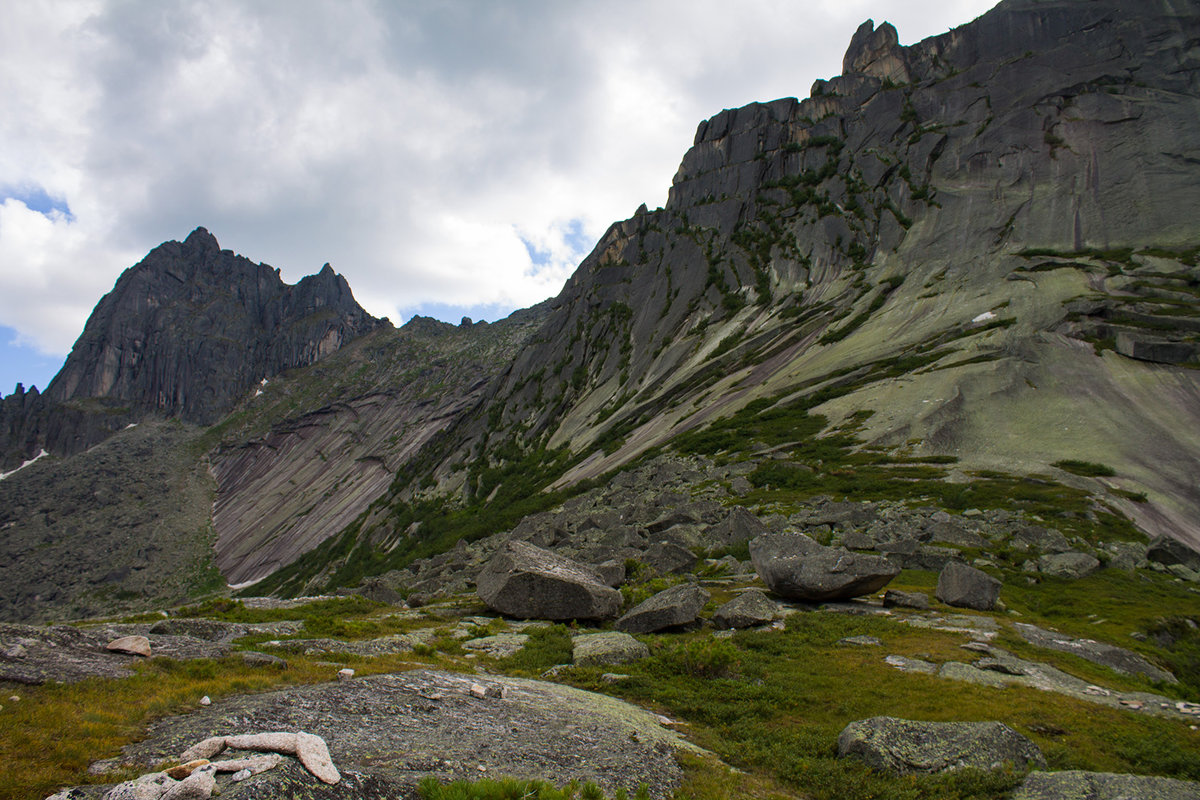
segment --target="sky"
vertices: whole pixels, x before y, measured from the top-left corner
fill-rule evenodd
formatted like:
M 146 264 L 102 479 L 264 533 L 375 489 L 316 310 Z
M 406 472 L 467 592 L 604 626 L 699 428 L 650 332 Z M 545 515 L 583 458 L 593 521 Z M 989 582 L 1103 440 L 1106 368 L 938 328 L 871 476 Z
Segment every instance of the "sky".
M 57 371 L 96 303 L 122 273 L 154 247 L 204 225 L 225 248 L 278 268 L 290 284 L 331 262 L 369 312 L 400 324 L 417 312 L 454 322 L 465 316 L 492 321 L 554 295 L 611 223 L 664 204 L 671 180 L 701 121 L 725 109 L 786 96 L 806 97 L 814 80 L 838 75 L 846 46 L 861 21 L 893 22 L 904 45 L 969 22 L 993 5 L 993 0 L 511 0 L 46 0 L 7 4 L 0 27 L 0 345 L 0 395 L 19 382 L 44 388 Z

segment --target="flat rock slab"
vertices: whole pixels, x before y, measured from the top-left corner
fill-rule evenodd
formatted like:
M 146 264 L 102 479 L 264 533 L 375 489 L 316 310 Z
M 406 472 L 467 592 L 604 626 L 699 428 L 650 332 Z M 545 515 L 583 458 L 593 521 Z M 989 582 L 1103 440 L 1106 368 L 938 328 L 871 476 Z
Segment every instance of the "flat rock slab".
M 1077 771 L 1049 772 L 1034 771 L 1030 773 L 1025 780 L 1010 796 L 1010 800 L 1195 800 L 1200 797 L 1200 783 L 1159 777 Z
M 529 634 L 513 633 L 502 633 L 495 635 L 468 640 L 463 642 L 462 647 L 468 650 L 484 654 L 496 658 L 505 658 L 513 655 L 523 649 L 529 639 Z
M 97 628 L 81 628 L 63 625 L 45 627 L 0 623 L 0 680 L 32 685 L 54 682 L 74 682 L 89 677 L 119 678 L 133 674 L 132 664 L 138 659 L 129 655 L 108 650 L 107 645 L 117 638 L 148 633 L 148 626 L 130 631 L 131 626 L 105 626 Z M 181 636 L 151 635 L 146 636 L 154 656 L 183 660 L 201 658 L 220 658 L 230 652 L 230 645 Z
M 1016 623 L 1015 628 L 1025 641 L 1036 646 L 1077 655 L 1094 663 L 1111 668 L 1124 674 L 1141 675 L 1153 680 L 1177 683 L 1176 677 L 1171 673 L 1156 666 L 1140 655 L 1124 648 L 1088 639 L 1077 639 L 1055 632 L 1045 630 L 1033 625 L 1022 623 Z
M 675 760 L 675 749 L 695 749 L 672 731 L 661 726 L 657 716 L 619 700 L 555 684 L 517 678 L 469 676 L 427 669 L 222 699 L 220 716 L 205 712 L 165 719 L 152 725 L 145 740 L 125 748 L 125 761 L 141 769 L 179 758 L 184 751 L 205 739 L 275 731 L 304 731 L 323 738 L 343 780 L 332 786 L 323 785 L 291 758 L 279 768 L 221 787 L 225 799 L 316 795 L 325 798 L 391 798 L 408 794 L 427 775 L 443 781 L 505 775 L 562 785 L 572 780 L 595 782 L 611 796 L 620 787 L 632 794 L 643 781 L 655 797 L 667 797 L 680 782 L 681 772 Z M 502 696 L 474 697 L 471 686 L 481 682 Z
M 930 774 L 965 768 L 988 770 L 1001 768 L 1008 762 L 1019 770 L 1034 766 L 1045 766 L 1045 761 L 1038 747 L 1030 740 L 1000 722 L 927 722 L 884 717 L 876 717 L 849 723 L 838 737 L 838 756 L 853 756 L 861 759 L 873 768 L 902 774 L 923 773 Z

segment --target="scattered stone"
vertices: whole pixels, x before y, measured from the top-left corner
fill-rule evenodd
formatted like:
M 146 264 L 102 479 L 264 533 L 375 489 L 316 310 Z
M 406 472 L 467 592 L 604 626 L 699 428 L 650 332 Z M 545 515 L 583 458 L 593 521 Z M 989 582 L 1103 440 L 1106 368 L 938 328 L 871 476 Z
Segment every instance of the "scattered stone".
M 644 601 L 620 618 L 614 625 L 618 630 L 633 633 L 646 633 L 695 623 L 701 610 L 711 597 L 708 591 L 694 584 L 680 584 L 658 593 Z
M 1070 551 L 1061 553 L 1044 555 L 1039 558 L 1037 563 L 1039 571 L 1044 574 L 1071 579 L 1078 579 L 1088 576 L 1100 568 L 1101 564 L 1099 560 L 1088 554 L 1076 551 Z
M 713 617 L 713 624 L 718 628 L 727 629 L 732 628 L 737 629 L 770 623 L 779 617 L 779 608 L 762 590 L 752 589 L 743 593 L 718 608 Z
M 765 534 L 750 541 L 751 560 L 756 571 L 771 591 L 786 598 L 812 602 L 847 599 L 873 593 L 882 588 L 900 572 L 900 566 L 882 556 L 854 553 L 843 548 L 826 547 L 802 534 Z
M 605 673 L 601 675 L 601 679 L 603 682 L 611 684 L 630 679 L 629 675 L 614 673 Z
M 629 663 L 648 657 L 650 652 L 647 646 L 627 633 L 615 631 L 579 635 L 572 639 L 574 664 L 581 666 L 605 665 Z
M 928 595 L 918 592 L 911 592 L 893 589 L 888 589 L 885 593 L 883 599 L 884 608 L 894 608 L 892 607 L 926 610 L 930 608 L 930 601 Z
M 242 769 L 231 775 L 231 780 L 235 782 L 239 782 L 251 777 L 253 773 L 248 769 Z
M 490 684 L 486 685 L 477 683 L 473 683 L 469 689 L 469 693 L 474 697 L 478 699 L 485 699 L 490 698 L 503 699 L 504 691 L 502 687 L 496 684 Z
M 903 774 L 921 773 L 930 774 L 965 768 L 988 770 L 999 769 L 1007 763 L 1020 770 L 1035 766 L 1045 766 L 1045 760 L 1037 746 L 1030 740 L 1000 722 L 924 722 L 885 717 L 877 717 L 850 723 L 838 737 L 838 756 L 856 756 L 873 768 Z
M 952 606 L 969 608 L 982 611 L 994 609 L 1002 582 L 982 571 L 958 562 L 950 561 L 943 569 L 939 575 L 935 596 L 942 602 Z
M 242 651 L 241 658 L 246 665 L 254 667 L 269 667 L 277 669 L 287 669 L 288 666 L 285 660 L 277 656 L 256 651 Z
M 529 639 L 529 634 L 513 633 L 504 633 L 465 641 L 462 646 L 466 649 L 480 652 L 495 658 L 504 658 L 512 656 L 524 648 Z
M 1200 797 L 1200 783 L 1160 777 L 1073 771 L 1055 772 L 1034 771 L 1029 774 L 1021 785 L 1014 790 L 1009 800 L 1146 800 L 1195 800 Z
M 898 669 L 905 672 L 912 672 L 926 674 L 936 674 L 939 668 L 936 664 L 923 660 L 910 658 L 898 655 L 890 655 L 885 658 L 885 663 Z
M 210 697 L 206 695 L 201 698 L 198 704 L 206 707 L 211 705 L 212 701 Z
M 107 651 L 144 657 L 149 657 L 151 654 L 151 648 L 149 640 L 146 636 L 134 635 L 121 637 L 109 642 L 106 646 Z
M 603 583 L 594 571 L 582 564 L 525 542 L 510 541 L 496 553 L 477 578 L 477 595 L 492 609 L 512 617 L 555 620 L 578 619 L 605 619 L 617 615 L 623 598 L 619 592 Z
M 597 564 L 592 567 L 604 584 L 615 589 L 625 582 L 627 574 L 626 566 L 624 560 L 614 559 L 610 559 Z
M 1090 661 L 1126 674 L 1142 675 L 1156 681 L 1177 682 L 1175 676 L 1151 663 L 1140 655 L 1124 648 L 1087 639 L 1075 639 L 1059 633 L 1045 630 L 1033 625 L 1024 623 L 1014 623 L 1016 630 L 1028 643 L 1048 649 L 1075 654 Z
M 337 674 L 338 680 L 348 680 L 354 677 L 355 671 L 350 668 L 344 668 L 339 670 Z
M 193 771 L 200 767 L 210 763 L 208 759 L 196 759 L 179 765 L 166 770 L 166 774 L 174 780 L 181 780 L 191 775 Z
M 1023 552 L 1030 550 L 1034 550 L 1046 553 L 1060 553 L 1069 551 L 1071 547 L 1069 541 L 1060 531 L 1039 526 L 1025 526 L 1014 533 L 1009 541 L 1009 546 L 1016 550 Z
M 723 520 L 708 528 L 707 535 L 714 545 L 727 546 L 738 544 L 749 540 L 768 532 L 768 528 L 760 519 L 747 509 L 741 506 L 735 506 L 730 511 L 728 516 Z M 745 494 L 734 489 L 735 494 Z
M 177 783 L 163 772 L 146 774 L 134 780 L 124 782 L 117 785 L 104 795 L 104 800 L 160 800 L 168 789 Z
M 846 637 L 838 641 L 839 644 L 862 646 L 882 646 L 883 642 L 877 637 L 866 635 L 860 635 L 858 636 Z

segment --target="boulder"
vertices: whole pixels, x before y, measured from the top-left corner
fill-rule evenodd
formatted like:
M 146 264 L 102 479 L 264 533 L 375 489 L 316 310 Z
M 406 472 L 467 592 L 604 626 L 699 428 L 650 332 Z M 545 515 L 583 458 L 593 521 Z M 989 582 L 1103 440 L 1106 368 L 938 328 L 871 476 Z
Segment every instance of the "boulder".
M 1034 771 L 1029 774 L 1024 781 L 1010 796 L 1010 800 L 1075 800 L 1080 797 L 1089 800 L 1194 800 L 1200 797 L 1200 783 L 1161 777 L 1078 771 L 1072 770 L 1059 772 Z
M 695 554 L 686 548 L 675 542 L 665 540 L 657 542 L 649 547 L 642 556 L 642 561 L 652 568 L 655 572 L 661 575 L 684 573 L 692 569 L 698 560 Z
M 939 575 L 935 596 L 940 601 L 952 606 L 969 608 L 982 611 L 991 610 L 998 600 L 1001 582 L 984 572 L 956 561 L 951 561 L 944 567 Z
M 1020 528 L 1014 533 L 1009 541 L 1009 547 L 1023 552 L 1031 549 L 1046 553 L 1058 553 L 1065 552 L 1071 549 L 1069 541 L 1059 530 L 1031 525 Z
M 927 610 L 930 606 L 930 600 L 926 594 L 918 592 L 910 592 L 894 589 L 890 589 L 885 592 L 883 599 L 883 604 L 886 609 L 894 607 Z
M 614 588 L 618 587 L 625 582 L 627 573 L 625 562 L 623 560 L 611 559 L 602 562 L 598 564 L 593 565 L 592 569 L 596 572 L 602 583 L 606 585 Z
M 211 797 L 216 787 L 215 773 L 217 768 L 211 764 L 199 767 L 189 774 L 186 778 L 171 786 L 161 795 L 161 800 L 206 800 Z
M 743 628 L 770 623 L 779 616 L 779 611 L 775 604 L 761 590 L 751 589 L 718 608 L 713 616 L 713 624 L 720 629 Z
M 1076 551 L 1042 555 L 1038 560 L 1038 570 L 1044 574 L 1071 579 L 1079 579 L 1091 574 L 1100 568 L 1101 564 L 1099 560 L 1088 554 Z
M 533 545 L 519 541 L 510 541 L 494 555 L 477 577 L 477 595 L 492 609 L 512 617 L 556 620 L 579 619 L 603 619 L 615 616 L 620 608 L 622 600 L 620 593 L 603 583 L 595 572 L 584 565 Z
M 709 527 L 706 533 L 706 539 L 715 546 L 726 546 L 738 544 L 749 540 L 768 532 L 766 525 L 756 516 L 744 507 L 735 506 L 725 519 Z
M 899 573 L 900 567 L 883 556 L 855 553 L 843 548 L 826 547 L 804 535 L 783 533 L 758 536 L 750 544 L 751 559 L 757 573 L 773 592 L 787 598 L 813 602 L 853 598 L 878 591 Z
M 106 645 L 106 649 L 111 652 L 148 657 L 151 655 L 151 648 L 149 640 L 146 636 L 134 635 L 121 637 L 111 641 Z
M 1146 552 L 1146 557 L 1149 561 L 1162 564 L 1166 566 L 1180 564 L 1192 570 L 1200 571 L 1200 554 L 1181 542 L 1166 535 L 1161 535 L 1152 540 Z
M 601 633 L 585 634 L 574 637 L 572 641 L 574 663 L 579 666 L 608 665 L 628 663 L 648 657 L 650 653 L 647 646 L 627 633 L 616 631 L 606 631 Z
M 657 593 L 638 605 L 615 622 L 618 630 L 635 633 L 646 633 L 689 624 L 696 622 L 700 612 L 711 596 L 709 592 L 695 584 L 681 584 Z
M 1034 766 L 1045 766 L 1045 760 L 1037 745 L 1000 722 L 924 722 L 885 717 L 876 717 L 850 723 L 840 734 L 838 740 L 838 755 L 858 757 L 873 768 L 902 774 L 923 773 L 929 774 L 964 768 L 987 770 L 1002 768 L 1006 762 L 1021 770 Z

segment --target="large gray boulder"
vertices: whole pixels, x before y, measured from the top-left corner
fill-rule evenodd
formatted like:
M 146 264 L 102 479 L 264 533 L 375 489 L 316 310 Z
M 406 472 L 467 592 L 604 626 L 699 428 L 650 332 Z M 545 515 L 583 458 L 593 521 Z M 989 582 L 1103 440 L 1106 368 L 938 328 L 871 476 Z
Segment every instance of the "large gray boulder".
M 741 506 L 735 506 L 730 511 L 729 515 L 723 520 L 709 527 L 706 533 L 706 537 L 711 544 L 719 546 L 728 546 L 751 540 L 757 536 L 767 533 L 768 529 L 764 523 L 750 511 Z
M 980 570 L 952 560 L 942 570 L 939 576 L 935 594 L 938 600 L 949 605 L 984 611 L 993 609 L 999 597 L 1001 581 Z
M 1007 762 L 1019 770 L 1035 766 L 1045 766 L 1045 760 L 1037 745 L 1000 722 L 924 722 L 885 717 L 875 717 L 850 723 L 838 737 L 838 756 L 853 756 L 861 759 L 873 768 L 902 774 L 921 773 L 937 773 L 964 768 L 988 770 L 1001 768 Z
M 751 589 L 719 607 L 713 615 L 713 624 L 720 629 L 743 628 L 769 623 L 779 617 L 779 609 L 761 590 Z
M 1010 796 L 1009 800 L 1195 800 L 1200 797 L 1200 783 L 1161 777 L 1077 771 L 1057 772 L 1032 771 Z
M 620 609 L 622 598 L 619 592 L 604 584 L 596 572 L 582 564 L 525 542 L 510 541 L 494 555 L 477 577 L 477 596 L 492 609 L 508 616 L 526 619 L 566 620 L 571 619 L 606 619 L 615 616 Z
M 764 534 L 750 541 L 750 554 L 755 570 L 771 591 L 786 598 L 815 602 L 853 598 L 878 591 L 899 573 L 901 567 L 883 556 L 851 552 L 843 548 L 825 547 L 801 533 Z
M 618 630 L 633 633 L 646 633 L 694 623 L 698 618 L 700 612 L 711 596 L 708 591 L 694 584 L 680 584 L 653 595 L 620 618 L 615 624 Z

